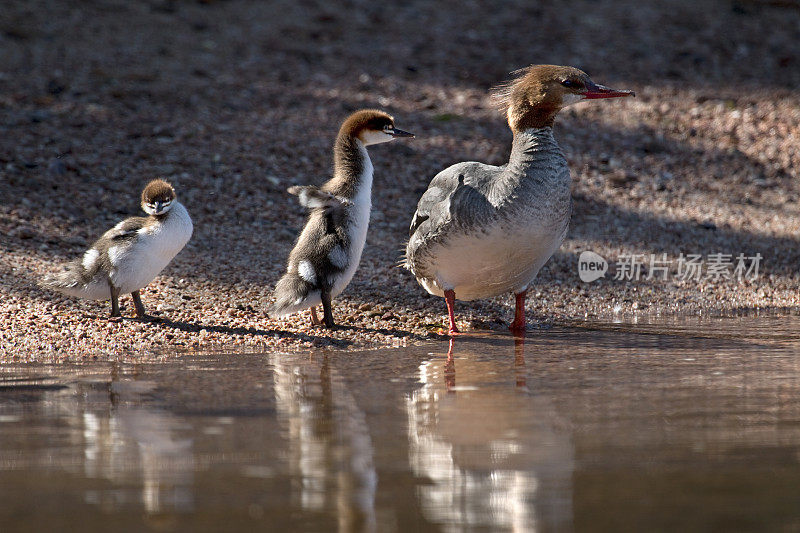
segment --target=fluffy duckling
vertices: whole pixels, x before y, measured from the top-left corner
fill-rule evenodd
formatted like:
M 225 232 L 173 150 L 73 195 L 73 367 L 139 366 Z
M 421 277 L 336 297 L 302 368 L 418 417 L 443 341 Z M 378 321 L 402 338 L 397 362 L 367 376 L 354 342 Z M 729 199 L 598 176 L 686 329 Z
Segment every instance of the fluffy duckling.
M 361 110 L 350 115 L 341 126 L 334 145 L 334 177 L 321 186 L 296 186 L 289 189 L 290 193 L 298 196 L 301 205 L 309 210 L 308 219 L 289 256 L 286 273 L 278 282 L 274 292 L 275 302 L 270 311 L 272 317 L 282 317 L 310 307 L 312 323 L 319 326 L 320 322 L 315 307 L 322 304 L 324 325 L 329 328 L 335 327 L 331 301 L 344 290 L 351 280 L 358 266 L 366 238 L 370 216 L 373 169 L 366 147 L 375 144 L 387 142 L 399 137 L 413 137 L 413 135 L 395 127 L 393 117 L 382 111 L 374 110 Z
M 141 194 L 141 207 L 150 216 L 144 217 L 132 217 L 122 221 L 105 233 L 78 259 L 68 264 L 63 272 L 45 278 L 40 285 L 68 295 L 94 300 L 111 299 L 112 308 L 111 317 L 120 317 L 119 296 L 128 293 L 132 295 L 137 317 L 146 318 L 139 291 L 151 282 L 183 248 L 192 235 L 193 225 L 187 210 L 177 199 L 173 187 L 165 181 L 157 179 L 148 183 Z

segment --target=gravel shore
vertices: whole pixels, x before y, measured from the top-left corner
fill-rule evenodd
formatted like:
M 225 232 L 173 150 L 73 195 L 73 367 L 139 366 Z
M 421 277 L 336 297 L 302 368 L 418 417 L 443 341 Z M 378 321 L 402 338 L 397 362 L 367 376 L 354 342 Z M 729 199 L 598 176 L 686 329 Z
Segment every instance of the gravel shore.
M 515 69 L 533 63 L 569 64 L 584 69 L 600 84 L 637 91 L 637 99 L 580 103 L 562 112 L 554 130 L 572 169 L 575 208 L 567 240 L 541 273 L 528 301 L 534 324 L 623 317 L 639 313 L 705 313 L 757 308 L 797 308 L 800 255 L 800 3 L 737 1 L 597 2 L 573 1 L 536 5 L 529 2 L 377 2 L 117 1 L 71 2 L 13 0 L 5 3 L 0 21 L 0 361 L 69 359 L 214 348 L 293 350 L 319 346 L 354 349 L 416 342 L 441 335 L 445 308 L 442 300 L 427 295 L 408 272 L 398 267 L 415 203 L 436 172 L 458 161 L 505 162 L 512 135 L 486 92 Z M 272 321 L 264 312 L 305 214 L 285 189 L 292 184 L 320 184 L 330 175 L 332 142 L 342 118 L 360 107 L 383 108 L 395 116 L 397 127 L 414 132 L 418 138 L 371 148 L 375 177 L 371 226 L 361 266 L 349 288 L 333 303 L 340 329 L 332 332 L 310 326 L 307 313 Z M 137 214 L 142 185 L 156 176 L 170 181 L 195 222 L 194 238 L 141 296 L 158 322 L 108 322 L 109 304 L 65 298 L 36 287 L 37 279 L 78 255 L 117 220 Z M 755 279 L 678 279 L 679 254 L 701 254 L 706 266 L 714 253 L 762 257 Z M 511 296 L 456 304 L 464 328 L 504 329 L 513 312 Z M 578 279 L 578 255 L 591 249 L 611 262 L 606 277 L 588 284 Z M 611 279 L 634 253 L 646 263 L 640 279 Z M 671 262 L 667 280 L 646 276 L 652 254 Z M 123 297 L 123 315 L 133 316 L 132 301 Z

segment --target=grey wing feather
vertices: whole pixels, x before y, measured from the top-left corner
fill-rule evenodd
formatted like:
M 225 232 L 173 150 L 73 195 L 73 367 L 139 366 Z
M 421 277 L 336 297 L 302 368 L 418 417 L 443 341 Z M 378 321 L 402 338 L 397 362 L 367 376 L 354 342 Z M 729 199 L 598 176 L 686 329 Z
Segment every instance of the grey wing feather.
M 489 216 L 494 210 L 486 196 L 487 190 L 493 176 L 501 168 L 472 162 L 465 162 L 450 167 L 437 174 L 431 181 L 428 188 L 420 199 L 410 227 L 412 237 L 416 232 L 425 233 L 435 233 L 449 222 L 453 222 L 459 225 L 470 225 L 482 218 Z

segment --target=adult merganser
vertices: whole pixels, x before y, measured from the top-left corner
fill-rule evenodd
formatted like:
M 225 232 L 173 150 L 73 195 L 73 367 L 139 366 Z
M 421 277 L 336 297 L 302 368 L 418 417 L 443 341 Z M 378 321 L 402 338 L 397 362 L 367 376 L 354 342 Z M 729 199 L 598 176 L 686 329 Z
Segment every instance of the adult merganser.
M 411 133 L 396 128 L 392 116 L 377 110 L 361 110 L 348 117 L 341 126 L 334 147 L 334 176 L 320 187 L 310 186 L 292 186 L 287 192 L 297 195 L 301 204 L 310 210 L 307 222 L 289 256 L 286 274 L 278 281 L 274 292 L 275 302 L 269 313 L 274 317 L 280 317 L 311 307 L 311 320 L 314 325 L 320 324 L 315 307 L 322 303 L 325 327 L 334 328 L 331 300 L 343 291 L 351 280 L 358 266 L 366 238 L 370 215 L 373 166 L 366 149 L 369 145 L 387 142 L 399 137 L 414 137 Z
M 132 217 L 122 221 L 105 233 L 78 259 L 66 265 L 66 271 L 43 278 L 42 286 L 73 296 L 95 300 L 111 299 L 112 307 L 111 317 L 121 317 L 118 300 L 121 294 L 131 293 L 138 318 L 146 318 L 145 309 L 141 301 L 140 290 L 151 282 L 183 248 L 192 235 L 193 225 L 186 208 L 177 200 L 173 186 L 159 178 L 148 183 L 141 194 L 141 207 L 150 216 L 146 217 Z
M 571 212 L 570 176 L 567 163 L 553 136 L 552 128 L 556 114 L 564 107 L 582 100 L 634 96 L 633 91 L 619 91 L 596 84 L 582 71 L 572 67 L 548 65 L 534 65 L 514 73 L 516 77 L 496 91 L 500 103 L 505 107 L 509 126 L 514 135 L 509 163 L 498 167 L 475 162 L 457 163 L 436 175 L 421 198 L 411 223 L 405 265 L 429 293 L 445 297 L 448 310 L 450 335 L 458 333 L 454 313 L 454 301 L 493 297 L 511 291 L 516 295 L 516 313 L 510 329 L 518 333 L 525 330 L 525 300 L 527 288 L 541 268 L 561 244 L 566 234 Z

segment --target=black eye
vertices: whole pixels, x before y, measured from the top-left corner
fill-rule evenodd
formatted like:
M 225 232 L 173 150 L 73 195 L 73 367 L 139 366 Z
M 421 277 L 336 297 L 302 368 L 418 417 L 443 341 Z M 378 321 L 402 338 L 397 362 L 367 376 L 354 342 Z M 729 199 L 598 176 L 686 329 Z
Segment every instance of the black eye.
M 578 88 L 581 86 L 578 82 L 573 80 L 567 79 L 568 80 L 564 80 L 560 83 L 565 87 L 570 88 Z

